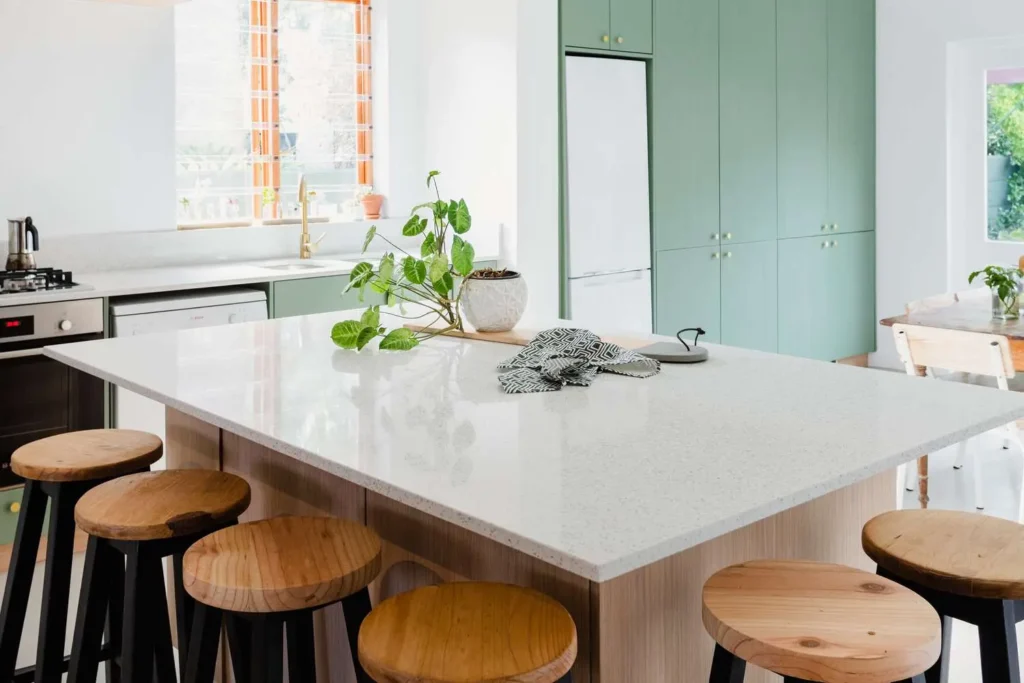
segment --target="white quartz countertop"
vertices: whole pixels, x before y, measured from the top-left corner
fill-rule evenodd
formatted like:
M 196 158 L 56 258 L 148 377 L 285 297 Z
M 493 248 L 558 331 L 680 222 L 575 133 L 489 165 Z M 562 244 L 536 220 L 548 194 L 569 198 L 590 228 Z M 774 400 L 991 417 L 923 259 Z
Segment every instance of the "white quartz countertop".
M 554 393 L 504 395 L 494 367 L 518 348 L 493 343 L 437 338 L 410 352 L 344 351 L 333 346 L 328 334 L 339 313 L 47 347 L 45 354 L 408 505 L 481 534 L 594 581 L 607 580 L 951 444 L 1024 416 L 1024 394 L 710 345 L 711 361 L 695 366 L 664 365 L 661 374 L 647 380 L 601 374 L 590 388 L 568 388 Z

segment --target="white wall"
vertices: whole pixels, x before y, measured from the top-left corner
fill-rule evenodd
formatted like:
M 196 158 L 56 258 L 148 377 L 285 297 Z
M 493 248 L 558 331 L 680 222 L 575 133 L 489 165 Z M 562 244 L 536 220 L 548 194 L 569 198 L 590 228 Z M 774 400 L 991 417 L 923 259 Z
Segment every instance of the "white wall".
M 174 167 L 174 91 L 173 10 L 70 0 L 2 0 L 0 8 L 0 219 L 30 214 L 37 220 L 44 247 L 48 236 L 175 228 Z
M 964 189 L 951 161 L 951 151 L 965 145 L 964 136 L 985 134 L 970 125 L 951 128 L 951 63 L 963 49 L 969 53 L 988 40 L 1024 36 L 1024 2 L 1014 0 L 877 0 L 877 204 L 877 317 L 899 314 L 906 302 L 936 293 L 966 288 L 963 271 L 977 265 L 958 258 L 963 246 L 953 238 L 965 231 L 984 236 L 984 219 L 954 216 L 951 188 Z M 898 365 L 890 331 L 879 327 L 877 365 Z

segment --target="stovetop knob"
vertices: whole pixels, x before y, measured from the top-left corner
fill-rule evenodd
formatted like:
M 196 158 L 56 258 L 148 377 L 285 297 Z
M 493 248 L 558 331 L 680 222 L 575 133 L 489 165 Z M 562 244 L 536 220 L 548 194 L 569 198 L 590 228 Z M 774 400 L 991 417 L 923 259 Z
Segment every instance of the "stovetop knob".
M 73 324 L 71 320 L 64 319 L 59 322 L 58 326 L 60 330 L 66 332 L 72 330 Z

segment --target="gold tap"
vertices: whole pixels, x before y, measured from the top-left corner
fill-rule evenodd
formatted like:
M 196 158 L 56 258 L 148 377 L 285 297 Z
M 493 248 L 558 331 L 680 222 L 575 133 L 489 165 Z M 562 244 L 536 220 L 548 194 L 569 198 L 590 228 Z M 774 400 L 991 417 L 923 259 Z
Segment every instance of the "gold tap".
M 308 224 L 308 196 L 305 175 L 301 173 L 299 180 L 298 197 L 301 209 L 301 227 L 299 255 L 300 259 L 310 259 L 315 252 L 326 233 L 320 235 L 315 242 L 311 242 Z

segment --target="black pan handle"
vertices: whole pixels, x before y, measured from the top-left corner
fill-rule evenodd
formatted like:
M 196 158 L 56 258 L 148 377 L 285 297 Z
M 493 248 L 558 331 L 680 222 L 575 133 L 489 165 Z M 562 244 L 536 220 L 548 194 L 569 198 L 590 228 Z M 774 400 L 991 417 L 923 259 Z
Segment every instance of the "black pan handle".
M 26 233 L 32 235 L 33 251 L 39 251 L 40 247 L 40 240 L 38 231 L 34 225 L 31 217 L 26 217 L 25 224 Z

